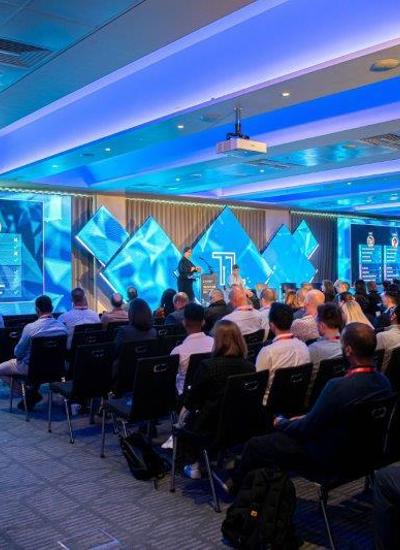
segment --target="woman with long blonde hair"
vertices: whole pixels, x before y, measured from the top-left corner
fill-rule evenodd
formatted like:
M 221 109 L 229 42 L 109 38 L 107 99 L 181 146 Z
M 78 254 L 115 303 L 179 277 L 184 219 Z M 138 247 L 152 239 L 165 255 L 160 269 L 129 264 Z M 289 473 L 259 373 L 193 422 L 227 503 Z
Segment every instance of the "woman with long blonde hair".
M 366 316 L 363 312 L 359 304 L 354 299 L 349 301 L 343 302 L 340 303 L 341 309 L 346 326 L 351 323 L 356 322 L 362 323 L 374 328 Z

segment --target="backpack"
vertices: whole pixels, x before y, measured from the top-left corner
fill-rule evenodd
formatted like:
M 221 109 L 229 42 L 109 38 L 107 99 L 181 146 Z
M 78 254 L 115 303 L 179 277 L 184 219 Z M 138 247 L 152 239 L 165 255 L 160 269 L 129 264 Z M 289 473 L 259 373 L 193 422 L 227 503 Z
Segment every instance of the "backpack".
M 249 472 L 243 482 L 233 504 L 229 507 L 221 528 L 224 538 L 235 548 L 250 550 L 290 550 L 299 548 L 299 544 L 296 538 L 293 523 L 293 518 L 296 506 L 296 496 L 294 484 L 288 477 L 286 473 L 268 468 L 263 468 Z
M 170 467 L 168 462 L 154 451 L 153 447 L 148 443 L 143 435 L 139 433 L 133 433 L 125 437 L 120 436 L 120 444 L 122 452 L 126 459 L 131 472 L 134 477 L 139 480 L 162 479 L 165 475 Z

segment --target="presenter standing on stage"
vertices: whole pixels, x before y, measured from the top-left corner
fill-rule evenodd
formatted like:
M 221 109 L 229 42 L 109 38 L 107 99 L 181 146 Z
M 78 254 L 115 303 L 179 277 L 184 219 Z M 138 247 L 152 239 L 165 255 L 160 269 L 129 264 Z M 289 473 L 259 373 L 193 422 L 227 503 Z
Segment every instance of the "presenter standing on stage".
M 179 274 L 178 279 L 178 292 L 185 292 L 189 298 L 189 301 L 194 301 L 193 283 L 195 279 L 193 275 L 197 272 L 201 272 L 201 268 L 194 265 L 190 260 L 192 253 L 191 247 L 185 247 L 183 251 L 183 255 L 178 265 L 178 270 Z

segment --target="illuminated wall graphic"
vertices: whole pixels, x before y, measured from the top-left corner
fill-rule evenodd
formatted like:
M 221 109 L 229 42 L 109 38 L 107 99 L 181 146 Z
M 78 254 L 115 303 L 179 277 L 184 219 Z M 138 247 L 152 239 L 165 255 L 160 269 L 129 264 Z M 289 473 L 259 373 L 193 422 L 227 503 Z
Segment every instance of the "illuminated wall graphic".
M 241 274 L 249 288 L 255 288 L 256 284 L 268 282 L 270 286 L 278 288 L 282 282 L 298 282 L 311 281 L 316 274 L 316 269 L 309 259 L 318 247 L 318 243 L 305 222 L 301 223 L 293 235 L 285 225 L 281 227 L 261 254 L 230 208 L 225 208 L 214 221 L 199 237 L 193 248 L 193 262 L 203 268 L 203 272 L 208 272 L 207 262 L 218 276 L 218 284 L 222 287 L 227 284 L 234 263 L 238 263 L 241 269 Z M 84 246 L 92 251 L 95 257 L 104 263 L 99 273 L 111 288 L 125 295 L 127 287 L 132 285 L 138 288 L 142 298 L 149 302 L 152 309 L 156 308 L 159 302 L 161 292 L 168 287 L 177 288 L 175 272 L 181 253 L 161 226 L 154 218 L 150 217 L 128 239 L 124 238 L 125 231 L 116 220 L 111 222 L 112 215 L 104 209 L 100 217 L 99 212 L 82 228 L 77 237 Z M 106 259 L 112 249 L 115 249 L 113 256 Z M 118 238 L 121 244 L 116 250 Z M 197 284 L 197 296 L 199 296 L 199 284 Z
M 70 307 L 70 293 L 72 280 L 71 265 L 71 198 L 66 196 L 21 192 L 1 192 L 0 197 L 0 313 L 4 315 L 29 314 L 34 313 L 34 301 L 37 296 L 44 293 L 52 297 L 55 311 L 64 311 Z

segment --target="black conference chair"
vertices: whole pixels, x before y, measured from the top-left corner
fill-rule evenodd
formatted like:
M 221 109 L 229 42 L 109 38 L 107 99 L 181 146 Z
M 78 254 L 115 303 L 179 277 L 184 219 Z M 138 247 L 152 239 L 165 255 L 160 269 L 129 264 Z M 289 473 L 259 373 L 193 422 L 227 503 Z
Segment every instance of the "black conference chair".
M 159 338 L 160 344 L 162 351 L 163 354 L 169 354 L 174 348 L 182 343 L 186 337 L 186 333 L 180 333 L 182 334 L 168 335 L 160 337 Z
M 343 464 L 338 463 L 337 468 L 338 474 L 327 473 L 314 468 L 310 471 L 296 470 L 296 474 L 313 483 L 317 490 L 331 550 L 336 550 L 332 531 L 328 517 L 327 508 L 329 492 L 363 477 L 373 478 L 374 471 L 390 463 L 392 459 L 388 451 L 388 435 L 391 430 L 390 424 L 393 417 L 393 412 L 398 402 L 398 394 L 386 398 L 360 402 L 349 407 L 337 420 L 341 425 L 345 424 L 351 435 L 351 448 L 343 459 Z
M 28 314 L 30 315 L 25 315 L 5 316 L 4 319 L 5 327 L 10 328 L 14 328 L 18 327 L 19 328 L 23 327 L 27 324 L 36 321 L 38 318 L 36 314 Z
M 178 324 L 176 325 L 165 325 L 155 326 L 156 331 L 158 336 L 163 337 L 175 335 L 185 335 L 186 337 L 186 331 L 182 324 Z
M 185 376 L 185 380 L 183 394 L 183 401 L 190 392 L 195 377 L 201 366 L 202 361 L 208 359 L 212 356 L 211 352 L 209 353 L 202 353 L 192 354 L 190 357 L 187 371 Z
M 264 409 L 262 404 L 268 381 L 269 374 L 268 370 L 255 373 L 230 376 L 227 381 L 219 417 L 216 421 L 217 425 L 216 436 L 210 440 L 175 425 L 173 429 L 173 454 L 170 491 L 175 492 L 175 475 L 178 440 L 182 438 L 196 441 L 196 445 L 201 448 L 201 453 L 204 459 L 212 492 L 214 508 L 216 512 L 221 512 L 214 482 L 216 474 L 212 472 L 209 456 L 209 451 L 216 452 L 222 457 L 224 451 L 248 441 L 251 437 L 265 433 L 265 426 Z
M 312 386 L 310 398 L 308 402 L 308 407 L 311 409 L 325 386 L 330 379 L 338 377 L 342 377 L 345 375 L 347 368 L 345 363 L 343 357 L 339 357 L 321 361 L 314 382 Z
M 400 392 L 400 347 L 392 350 L 388 364 L 385 371 L 385 374 L 389 379 L 392 385 L 392 389 L 397 392 Z
M 21 336 L 23 328 L 21 327 L 8 327 L 0 329 L 0 362 L 6 361 L 14 357 L 14 351 L 15 347 L 19 340 Z
M 42 384 L 49 384 L 53 382 L 62 380 L 65 376 L 66 345 L 67 337 L 65 334 L 60 336 L 48 336 L 32 338 L 30 358 L 28 367 L 28 371 L 26 375 L 18 374 L 13 374 L 10 378 L 10 404 L 9 409 L 12 413 L 13 397 L 14 381 L 19 381 L 21 385 L 26 421 L 29 421 L 29 413 L 27 405 L 26 390 L 26 386 L 38 387 Z
M 288 417 L 304 414 L 306 393 L 311 379 L 312 369 L 312 363 L 308 363 L 300 366 L 285 368 L 280 368 L 275 371 L 267 401 L 267 411 L 274 414 L 282 414 Z
M 96 331 L 85 331 L 74 333 L 72 339 L 71 343 L 71 347 L 68 353 L 68 358 L 71 368 L 74 364 L 77 351 L 80 346 L 84 346 L 98 344 L 108 341 L 106 333 L 105 331 L 94 330 Z
M 151 339 L 134 342 L 124 342 L 119 358 L 115 361 L 115 367 L 113 376 L 114 380 L 113 387 L 114 393 L 119 396 L 132 391 L 133 383 L 135 378 L 136 366 L 138 359 L 149 357 L 154 357 L 162 355 L 162 348 L 159 339 Z
M 256 360 L 259 353 L 263 346 L 262 342 L 258 343 L 247 344 L 248 353 L 247 354 L 247 359 L 254 364 L 256 363 Z
M 52 397 L 53 393 L 61 394 L 64 399 L 65 408 L 70 437 L 70 444 L 74 443 L 74 436 L 72 428 L 70 409 L 71 403 L 90 399 L 92 411 L 93 401 L 96 398 L 105 399 L 111 390 L 112 380 L 113 344 L 109 342 L 80 346 L 77 350 L 73 367 L 73 377 L 71 381 L 65 382 L 57 382 L 50 384 L 48 407 L 48 432 L 52 431 L 51 423 L 52 421 Z
M 376 368 L 380 371 L 382 366 L 385 353 L 385 350 L 381 349 L 382 350 L 377 350 L 374 357 L 375 363 Z
M 86 323 L 74 326 L 74 334 L 84 332 L 102 331 L 103 327 L 101 322 L 97 322 L 99 323 Z
M 116 333 L 120 327 L 126 326 L 130 323 L 127 319 L 126 321 L 117 321 L 109 322 L 105 331 L 106 333 L 106 340 L 109 341 L 113 341 L 116 335 Z
M 110 412 L 113 417 L 121 422 L 123 435 L 127 437 L 127 425 L 140 422 L 147 422 L 149 435 L 151 422 L 169 415 L 172 424 L 175 412 L 177 399 L 176 384 L 176 378 L 179 362 L 179 356 L 161 356 L 137 359 L 135 376 L 132 392 L 119 399 L 110 399 L 104 404 L 102 420 L 102 434 L 101 457 L 104 457 L 105 441 L 105 427 L 106 413 Z
M 243 336 L 247 344 L 256 344 L 260 343 L 262 344 L 265 337 L 265 329 L 261 329 L 257 331 Z

